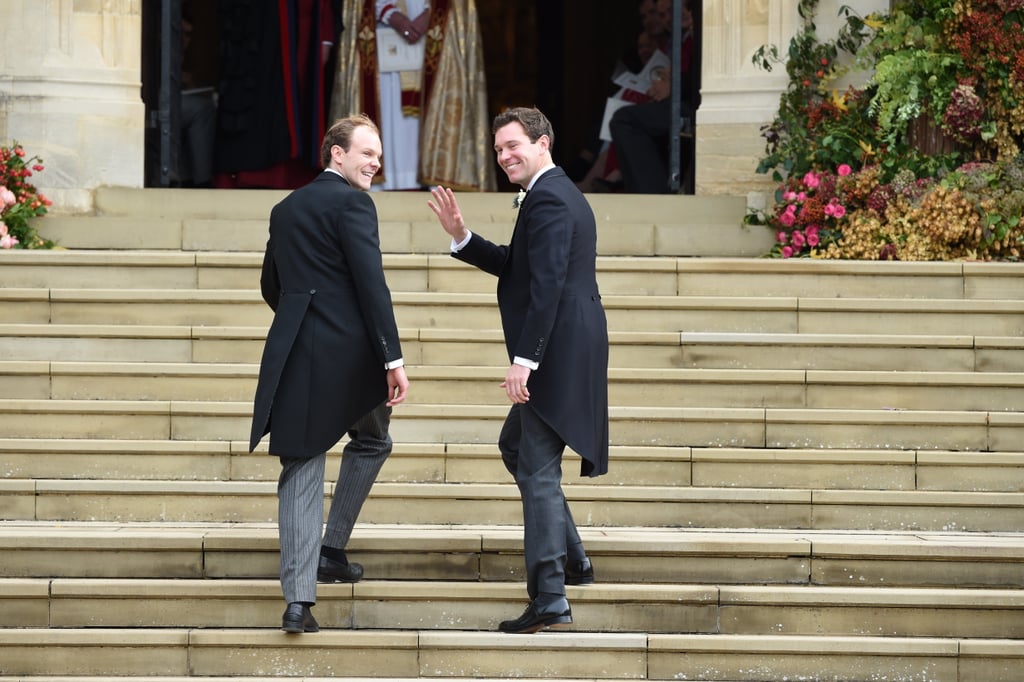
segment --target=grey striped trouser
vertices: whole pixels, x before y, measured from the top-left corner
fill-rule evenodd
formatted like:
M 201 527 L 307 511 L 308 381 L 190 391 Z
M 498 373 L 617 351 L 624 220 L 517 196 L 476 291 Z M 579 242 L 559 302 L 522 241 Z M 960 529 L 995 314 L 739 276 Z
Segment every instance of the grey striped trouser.
M 329 509 L 326 532 L 323 531 L 323 505 L 326 453 L 310 458 L 280 458 L 282 468 L 278 483 L 278 523 L 280 550 L 280 579 L 285 601 L 316 603 L 316 577 L 321 541 L 327 546 L 342 549 L 346 546 L 362 506 L 393 446 L 388 431 L 392 409 L 383 403 L 358 421 L 348 431 L 349 440 L 343 450 L 338 479 Z

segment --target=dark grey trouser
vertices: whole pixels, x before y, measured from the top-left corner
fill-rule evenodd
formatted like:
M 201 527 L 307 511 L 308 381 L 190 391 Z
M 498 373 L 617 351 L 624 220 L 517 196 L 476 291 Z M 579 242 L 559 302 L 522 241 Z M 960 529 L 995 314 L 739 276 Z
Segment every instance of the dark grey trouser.
M 348 433 L 350 439 L 343 450 L 338 480 L 331 502 L 325 532 L 323 506 L 326 453 L 310 458 L 280 458 L 282 467 L 278 484 L 278 522 L 280 549 L 280 579 L 285 601 L 316 603 L 316 576 L 321 543 L 342 550 L 347 544 L 360 511 L 382 467 L 392 450 L 392 441 L 388 432 L 392 409 L 383 403 L 352 426 Z
M 527 578 L 527 590 L 531 601 L 541 595 L 565 595 L 564 566 L 566 560 L 577 561 L 585 557 L 585 551 L 561 487 L 561 462 L 566 443 L 527 405 L 514 404 L 510 409 L 499 438 L 499 446 L 505 466 L 514 477 L 520 490 L 523 509 L 524 531 L 524 550 Z

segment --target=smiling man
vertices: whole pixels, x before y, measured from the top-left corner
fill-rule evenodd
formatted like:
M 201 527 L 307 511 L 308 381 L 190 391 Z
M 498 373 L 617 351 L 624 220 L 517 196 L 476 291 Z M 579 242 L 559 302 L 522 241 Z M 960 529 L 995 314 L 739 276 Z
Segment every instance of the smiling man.
M 552 161 L 553 130 L 547 118 L 537 109 L 517 108 L 498 114 L 493 124 L 495 154 L 508 179 L 525 190 L 509 245 L 497 245 L 468 230 L 451 188 L 434 188 L 429 205 L 452 240 L 453 256 L 498 277 L 497 296 L 510 366 L 501 387 L 512 404 L 497 441 L 506 467 L 514 477 L 521 494 L 524 522 L 524 549 L 529 605 L 519 618 L 499 623 L 502 632 L 527 633 L 573 623 L 565 586 L 594 583 L 594 573 L 561 488 L 561 458 L 567 445 L 582 457 L 581 475 L 596 476 L 606 473 L 608 456 L 608 413 L 607 390 L 608 339 L 606 318 L 596 279 L 596 223 L 592 209 L 574 183 Z
M 272 209 L 261 279 L 262 297 L 275 312 L 264 349 L 254 403 L 250 452 L 269 431 L 271 454 L 280 457 L 279 500 L 280 582 L 287 605 L 281 627 L 290 633 L 315 632 L 320 628 L 310 610 L 316 599 L 316 582 L 356 582 L 363 576 L 362 566 L 348 562 L 344 550 L 360 510 L 393 444 L 389 432 L 391 408 L 404 400 L 408 387 L 390 293 L 384 277 L 375 206 L 367 191 L 381 166 L 381 142 L 377 126 L 364 115 L 340 119 L 325 133 L 320 152 L 324 171 L 310 183 L 290 194 Z M 341 466 L 323 537 L 323 493 L 326 452 L 347 433 L 350 439 L 343 451 Z

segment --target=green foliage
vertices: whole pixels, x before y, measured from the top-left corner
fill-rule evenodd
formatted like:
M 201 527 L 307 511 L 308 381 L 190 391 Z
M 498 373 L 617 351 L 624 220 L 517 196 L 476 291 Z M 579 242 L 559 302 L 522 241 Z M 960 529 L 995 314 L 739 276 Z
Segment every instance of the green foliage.
M 780 98 L 779 111 L 772 123 L 761 128 L 767 149 L 756 170 L 760 173 L 772 172 L 777 181 L 795 175 L 800 175 L 815 167 L 854 163 L 859 164 L 874 140 L 865 102 L 855 90 L 842 95 L 829 89 L 830 84 L 847 69 L 838 63 L 842 54 L 851 57 L 871 32 L 864 20 L 845 4 L 838 12 L 846 20 L 837 37 L 830 41 L 820 41 L 814 19 L 820 0 L 801 0 L 798 6 L 802 26 L 791 41 L 784 60 L 775 45 L 762 46 L 754 53 L 753 62 L 763 70 L 772 71 L 775 65 L 783 63 L 790 82 Z M 852 113 L 844 115 L 852 103 Z
M 903 3 L 892 12 L 873 37 L 858 54 L 858 63 L 865 68 L 875 68 L 866 88 L 873 91 L 869 111 L 878 124 L 880 136 L 887 144 L 894 145 L 904 138 L 909 124 L 923 114 L 930 115 L 938 125 L 954 88 L 958 85 L 957 75 L 964 66 L 959 55 L 947 48 L 943 39 L 943 22 L 951 16 L 953 0 L 925 1 Z

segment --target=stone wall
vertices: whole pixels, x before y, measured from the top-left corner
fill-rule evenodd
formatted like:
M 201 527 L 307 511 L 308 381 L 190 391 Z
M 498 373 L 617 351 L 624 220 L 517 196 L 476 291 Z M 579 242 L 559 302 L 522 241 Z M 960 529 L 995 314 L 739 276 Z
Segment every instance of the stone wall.
M 140 90 L 141 0 L 3 0 L 3 17 L 0 28 L 0 141 L 18 140 L 29 153 L 43 158 L 46 170 L 34 176 L 33 181 L 54 203 L 54 210 L 71 212 L 91 210 L 93 188 L 104 185 L 140 187 L 144 176 L 144 110 Z

